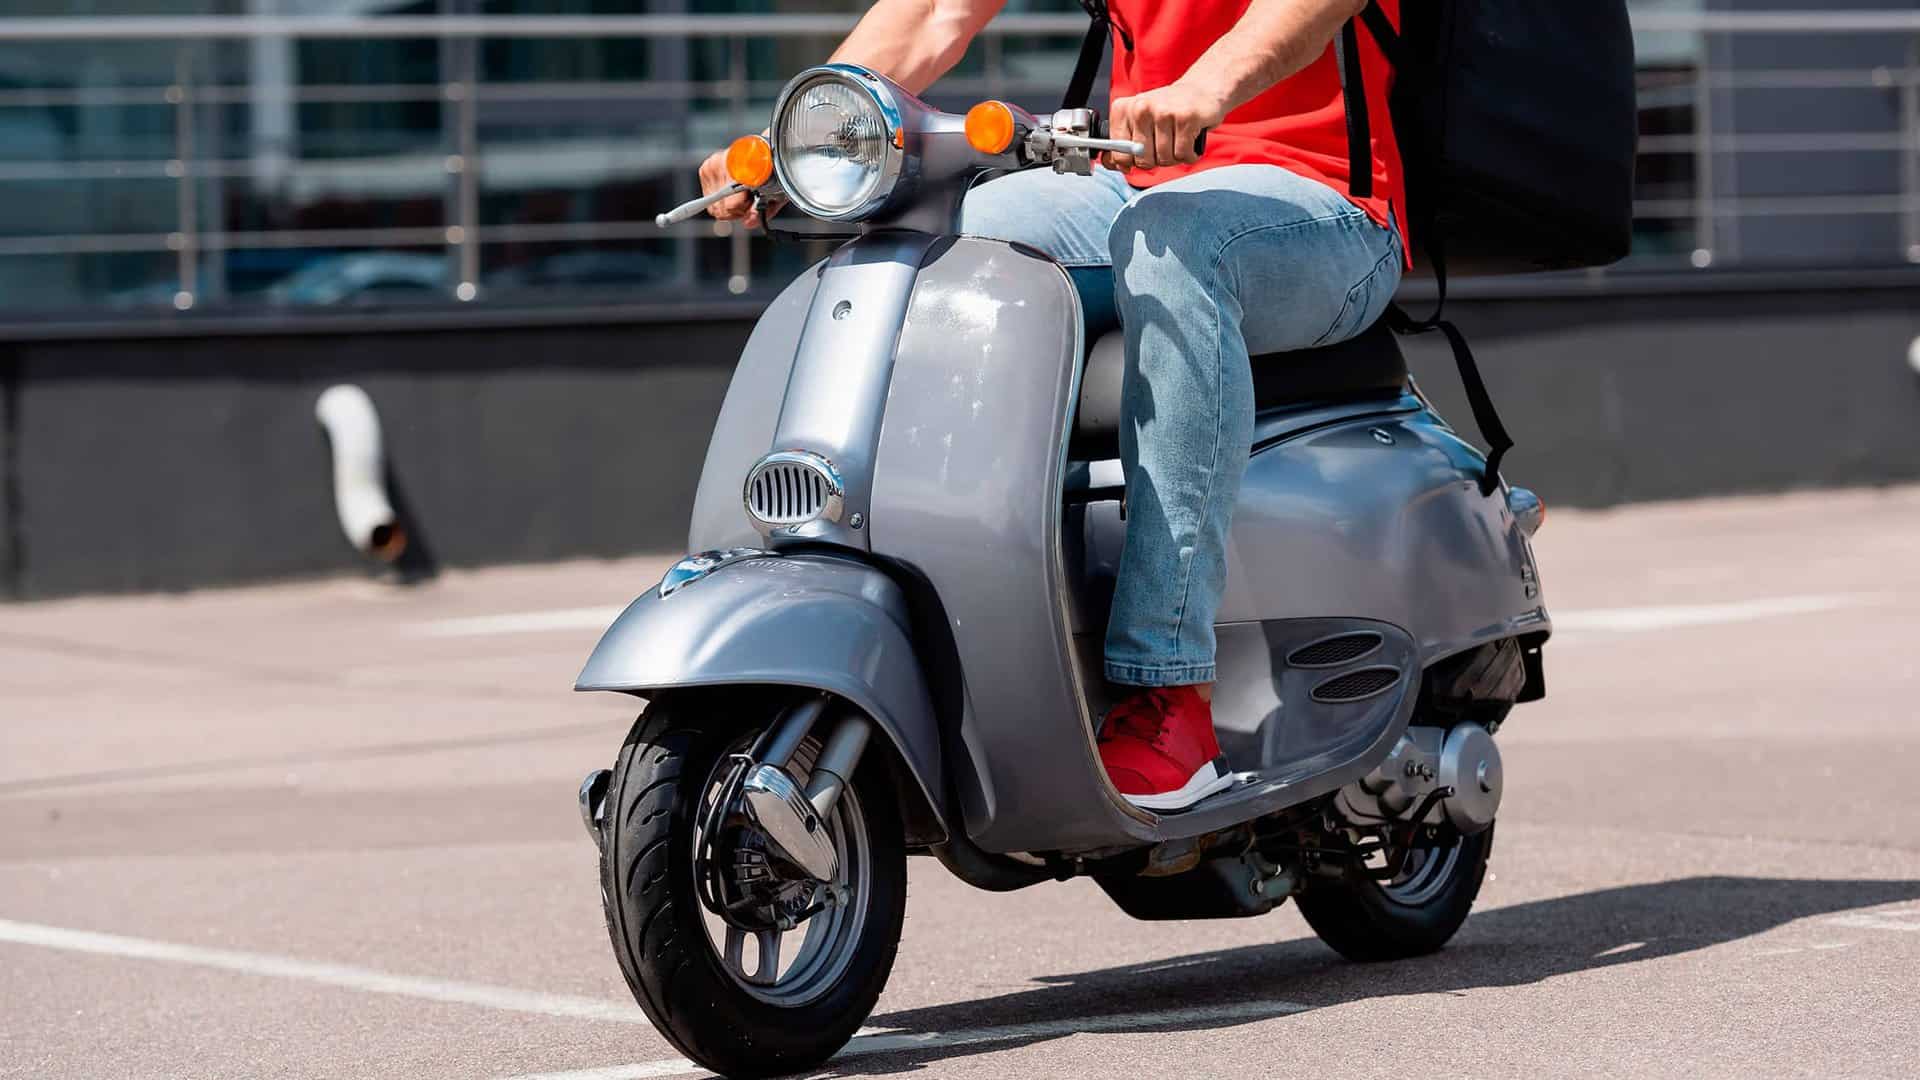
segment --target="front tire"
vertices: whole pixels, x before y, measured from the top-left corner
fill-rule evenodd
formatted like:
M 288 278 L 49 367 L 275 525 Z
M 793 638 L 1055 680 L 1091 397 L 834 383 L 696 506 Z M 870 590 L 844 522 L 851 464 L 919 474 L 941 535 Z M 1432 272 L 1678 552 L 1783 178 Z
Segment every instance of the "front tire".
M 602 891 L 612 946 L 635 999 L 662 1034 L 693 1061 L 729 1077 L 756 1077 L 794 1072 L 816 1066 L 843 1047 L 869 1015 L 891 971 L 904 917 L 906 874 L 900 819 L 883 775 L 871 765 L 862 767 L 830 816 L 849 900 L 774 938 L 771 977 L 766 941 L 729 930 L 703 906 L 698 894 L 694 866 L 701 808 L 732 755 L 778 715 L 778 703 L 752 694 L 705 692 L 662 695 L 640 716 L 619 755 L 607 796 L 601 862 Z M 756 952 L 753 973 L 745 973 L 744 950 Z M 803 937 L 784 958 L 781 939 Z M 795 756 L 798 772 L 817 744 Z M 716 926 L 726 943 L 714 941 Z
M 1466 920 L 1483 882 L 1492 846 L 1493 827 L 1475 835 L 1461 838 L 1450 848 L 1429 850 L 1394 883 L 1384 883 L 1370 877 L 1361 863 L 1349 862 L 1338 878 L 1314 878 L 1296 899 L 1301 913 L 1323 942 L 1352 962 L 1379 962 L 1425 955 L 1443 948 Z

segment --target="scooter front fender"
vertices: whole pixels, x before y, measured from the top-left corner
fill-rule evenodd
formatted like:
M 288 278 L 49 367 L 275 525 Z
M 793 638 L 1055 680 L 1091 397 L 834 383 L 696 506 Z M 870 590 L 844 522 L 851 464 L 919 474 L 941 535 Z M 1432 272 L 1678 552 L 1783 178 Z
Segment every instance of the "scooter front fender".
M 644 693 L 671 689 L 731 685 L 776 685 L 818 689 L 842 697 L 865 711 L 889 737 L 912 784 L 945 839 L 946 817 L 939 793 L 946 790 L 938 723 L 911 638 L 907 601 L 899 586 L 880 570 L 852 559 L 821 554 L 769 555 L 729 563 L 663 596 L 654 588 L 631 603 L 605 632 L 576 681 L 575 690 Z

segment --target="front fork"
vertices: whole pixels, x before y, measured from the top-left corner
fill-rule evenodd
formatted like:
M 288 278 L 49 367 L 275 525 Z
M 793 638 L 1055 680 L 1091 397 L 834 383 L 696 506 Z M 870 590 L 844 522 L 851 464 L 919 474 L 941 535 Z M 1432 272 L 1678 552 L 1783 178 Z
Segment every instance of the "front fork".
M 854 774 L 871 738 L 872 722 L 855 707 L 839 708 L 804 789 L 786 768 L 796 751 L 824 716 L 832 699 L 819 693 L 785 710 L 759 739 L 750 754 L 736 792 L 727 792 L 727 804 L 737 799 L 755 825 L 796 865 L 818 881 L 831 881 L 838 869 L 837 854 L 826 822 Z M 603 844 L 605 801 L 612 772 L 604 769 L 588 774 L 579 788 L 579 804 L 584 826 L 597 845 Z M 723 818 L 730 806 L 717 807 Z

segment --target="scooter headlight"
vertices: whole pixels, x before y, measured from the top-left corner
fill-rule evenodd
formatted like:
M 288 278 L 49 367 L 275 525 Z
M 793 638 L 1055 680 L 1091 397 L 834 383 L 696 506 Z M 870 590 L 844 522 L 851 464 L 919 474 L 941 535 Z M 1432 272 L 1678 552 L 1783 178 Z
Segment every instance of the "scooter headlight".
M 886 203 L 899 176 L 904 149 L 896 140 L 901 129 L 897 109 L 883 96 L 884 88 L 853 70 L 826 68 L 806 72 L 788 85 L 777 105 L 773 130 L 774 164 L 783 191 L 799 208 L 813 217 L 841 221 L 858 221 L 876 212 Z

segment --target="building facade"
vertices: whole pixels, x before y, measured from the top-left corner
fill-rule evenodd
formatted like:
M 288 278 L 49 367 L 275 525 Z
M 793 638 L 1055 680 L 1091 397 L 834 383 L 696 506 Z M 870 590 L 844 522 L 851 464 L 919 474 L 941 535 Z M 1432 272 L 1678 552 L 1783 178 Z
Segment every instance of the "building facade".
M 784 78 L 825 54 L 861 5 L 844 3 L 598 0 L 14 0 L 0 24 L 0 321 L 97 320 L 185 312 L 213 315 L 349 309 L 359 318 L 423 307 L 752 303 L 819 254 L 807 245 L 773 245 L 700 220 L 660 233 L 651 216 L 693 192 L 693 167 L 712 148 L 761 125 Z M 1823 31 L 1816 11 L 1790 32 L 1715 31 L 1712 16 L 1760 12 L 1792 16 L 1792 0 L 1635 0 L 1644 112 L 1636 255 L 1606 277 L 1653 271 L 1892 267 L 1920 261 L 1920 53 L 1914 32 Z M 1016 0 L 932 96 L 956 108 L 988 95 L 1048 107 L 1070 71 L 1082 18 L 1073 0 Z M 415 22 L 405 35 L 326 36 L 225 17 L 392 16 Z M 560 36 L 517 25 L 481 34 L 451 31 L 463 17 L 571 16 L 584 22 Z M 196 14 L 232 25 L 170 36 L 140 18 Z M 1849 10 L 1911 10 L 1899 0 L 1850 0 Z M 66 22 L 73 35 L 26 32 L 41 17 Z M 450 32 L 421 31 L 419 21 L 443 20 Z

